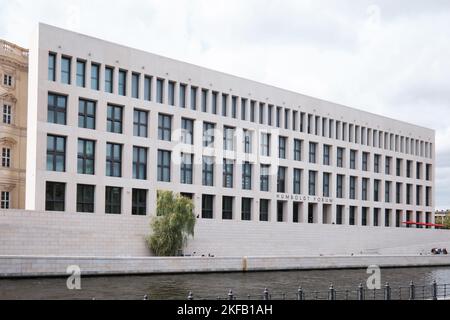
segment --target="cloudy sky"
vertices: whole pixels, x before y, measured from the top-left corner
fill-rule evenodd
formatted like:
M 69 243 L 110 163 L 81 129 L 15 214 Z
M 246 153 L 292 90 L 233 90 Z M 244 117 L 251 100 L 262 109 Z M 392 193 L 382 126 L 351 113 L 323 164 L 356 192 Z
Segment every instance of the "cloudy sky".
M 103 0 L 0 0 L 0 37 L 27 47 L 31 33 L 39 21 L 148 51 L 270 84 L 302 93 L 436 129 L 437 139 L 437 208 L 450 208 L 450 0 L 372 0 L 306 0 L 284 1 L 256 0 L 181 0 L 177 1 L 161 0 Z

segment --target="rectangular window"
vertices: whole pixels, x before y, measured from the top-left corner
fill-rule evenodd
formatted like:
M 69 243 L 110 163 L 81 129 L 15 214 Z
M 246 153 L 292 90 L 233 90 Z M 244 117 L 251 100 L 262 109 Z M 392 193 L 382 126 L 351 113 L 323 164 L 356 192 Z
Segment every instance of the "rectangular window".
M 147 101 L 151 101 L 152 97 L 152 91 L 151 87 L 152 83 L 152 77 L 150 76 L 145 76 L 144 79 L 144 99 Z
M 2 148 L 2 167 L 4 167 L 9 168 L 11 164 L 11 149 L 9 148 Z
M 147 148 L 143 147 L 139 147 L 133 146 L 133 166 L 132 164 L 133 179 L 147 180 Z
M 341 225 L 343 224 L 344 216 L 344 206 L 342 205 L 337 205 L 336 208 L 336 223 L 337 225 Z
M 214 147 L 214 137 L 215 125 L 214 123 L 204 122 L 203 125 L 203 146 L 206 147 L 210 147 L 210 148 Z
M 82 99 L 80 97 L 79 101 L 78 122 L 78 127 L 82 128 L 91 129 L 95 129 L 96 111 L 96 103 L 97 102 L 88 100 Z
M 213 219 L 213 214 L 214 196 L 212 195 L 202 195 L 202 218 L 205 219 Z
M 316 154 L 317 144 L 312 142 L 310 142 L 309 147 L 309 162 L 312 163 L 316 163 Z
M 351 175 L 350 180 L 349 197 L 350 199 L 355 200 L 356 200 L 357 181 L 357 177 Z
M 114 68 L 110 67 L 105 67 L 105 92 L 109 93 L 113 93 L 113 88 L 114 78 L 113 80 L 114 72 Z
M 363 201 L 367 201 L 368 199 L 368 189 L 369 179 L 367 178 L 362 178 L 362 199 Z
M 385 165 L 385 173 L 386 175 L 390 175 L 391 173 L 391 164 L 392 158 L 390 157 L 386 157 L 385 162 L 386 160 Z
M 95 63 L 91 63 L 91 89 L 93 90 L 97 90 L 97 92 L 100 88 L 99 89 L 100 77 L 100 65 Z
M 108 214 L 121 214 L 121 204 L 122 188 L 118 187 L 114 187 L 106 186 L 105 189 L 105 213 Z
M 367 226 L 368 218 L 368 212 L 369 208 L 365 207 L 363 207 L 362 210 L 361 222 L 362 226 Z
M 171 153 L 170 151 L 162 150 L 158 150 L 158 154 L 157 177 L 158 181 L 165 182 L 170 182 L 171 180 Z
M 95 190 L 95 186 L 93 185 L 77 184 L 77 212 L 81 212 L 92 213 L 94 212 Z
M 237 97 L 233 96 L 232 99 L 232 105 L 231 112 L 232 118 L 237 118 Z
M 391 201 L 390 197 L 391 193 L 391 182 L 387 181 L 385 183 L 385 201 L 386 203 L 390 203 Z
M 241 99 L 241 120 L 246 121 L 247 119 L 247 100 L 245 99 Z
M 218 93 L 216 92 L 212 92 L 212 110 L 211 110 L 213 114 L 217 114 L 217 109 L 218 97 Z
M 132 73 L 132 87 L 131 89 L 132 93 L 132 97 L 137 99 L 139 98 L 140 80 L 140 74 L 138 73 Z
M 243 138 L 244 148 L 244 152 L 248 154 L 252 153 L 252 132 L 246 129 L 244 129 L 243 132 Z
M 270 156 L 270 143 L 271 135 L 268 133 L 261 133 L 261 155 L 264 156 Z
M 191 110 L 196 110 L 197 108 L 197 88 L 191 86 L 190 95 L 191 93 L 190 98 L 191 101 L 190 106 L 191 106 Z
M 48 80 L 51 81 L 56 81 L 56 54 L 54 53 L 49 53 L 48 60 Z
M 248 162 L 244 162 L 242 166 L 242 189 L 245 190 L 251 190 L 252 188 L 252 164 Z
M 65 211 L 65 183 L 54 182 L 50 182 L 46 181 L 46 194 L 45 211 Z
M 64 125 L 66 124 L 67 102 L 67 96 L 49 93 L 48 96 L 48 105 L 47 122 Z
M 293 193 L 296 194 L 300 194 L 301 192 L 301 169 L 294 168 L 293 185 Z
M 262 221 L 268 221 L 269 219 L 269 200 L 265 199 L 261 199 L 260 202 L 260 213 L 259 220 Z
M 255 122 L 256 112 L 255 107 L 256 109 L 256 103 L 255 101 L 251 101 L 250 106 L 250 120 L 251 122 Z
M 133 118 L 133 135 L 137 137 L 147 137 L 148 135 L 148 113 L 149 112 L 136 109 L 134 109 Z
M 2 191 L 1 194 L 0 208 L 3 209 L 9 209 L 10 207 L 10 192 L 6 191 Z
M 86 67 L 86 63 L 85 61 L 77 60 L 77 67 L 76 78 L 76 82 L 78 87 L 85 87 L 85 79 Z
M 402 174 L 402 159 L 396 159 L 396 174 L 397 176 L 401 176 Z
M 279 158 L 282 159 L 286 159 L 286 150 L 287 138 L 285 137 L 281 137 L 280 135 L 279 140 Z
M 268 125 L 271 126 L 272 126 L 272 119 L 273 109 L 273 105 L 269 105 L 268 108 Z
M 323 159 L 323 163 L 324 165 L 328 165 L 329 167 L 330 163 L 330 154 L 331 146 L 329 145 L 324 145 L 324 147 L 323 152 L 324 150 Z
M 122 152 L 122 145 L 118 144 L 111 143 L 107 143 L 106 154 L 106 176 L 117 177 L 121 177 L 121 172 Z
M 242 198 L 241 207 L 242 211 L 241 212 L 241 219 L 245 221 L 250 221 L 251 219 L 251 211 L 252 199 L 250 198 Z
M 78 139 L 77 165 L 77 172 L 80 174 L 88 174 L 93 175 L 95 172 L 95 141 L 83 139 Z
M 12 120 L 12 109 L 11 105 L 4 104 L 3 107 L 3 123 L 6 124 L 11 124 Z
M 345 149 L 340 147 L 338 147 L 337 150 L 337 166 L 341 168 L 345 167 L 344 166 L 344 157 Z
M 171 81 L 169 81 L 168 86 L 168 104 L 172 106 L 175 106 L 175 82 Z
M 186 89 L 188 87 L 184 84 L 180 84 L 179 93 L 179 107 L 184 108 L 186 108 Z
M 147 209 L 147 190 L 143 189 L 132 189 L 132 215 L 138 215 L 142 216 L 146 215 Z
M 207 102 L 208 94 L 208 90 L 204 89 L 202 89 L 201 92 L 201 106 L 202 112 L 207 112 L 208 103 Z
M 326 197 L 330 197 L 330 178 L 331 174 L 329 173 L 323 173 L 323 196 Z
M 235 128 L 224 126 L 224 131 L 223 146 L 224 150 L 233 151 L 234 151 L 234 142 Z
M 376 173 L 380 173 L 380 169 L 381 155 L 376 154 L 374 157 L 374 172 Z
M 309 185 L 308 183 L 309 189 L 309 195 L 311 196 L 315 196 L 316 194 L 316 184 L 317 172 L 315 171 L 309 171 Z
M 363 152 L 362 157 L 362 170 L 364 171 L 368 171 L 369 167 L 369 153 L 365 152 Z
M 297 161 L 301 161 L 302 151 L 302 141 L 298 139 L 295 139 L 294 142 L 294 160 Z
M 126 96 L 127 94 L 126 90 L 127 82 L 127 71 L 123 70 L 119 70 L 118 81 L 118 94 L 122 96 Z
M 270 192 L 269 191 L 269 185 L 270 187 L 269 181 L 270 169 L 270 165 L 261 164 L 260 167 L 260 191 Z
M 192 119 L 182 118 L 182 133 L 181 142 L 187 144 L 193 145 L 194 123 L 194 122 Z
M 380 180 L 374 180 L 374 201 L 379 202 L 380 200 L 380 195 L 379 197 L 380 189 Z
M 234 174 L 234 164 L 233 160 L 225 159 L 224 158 L 223 169 L 223 187 L 226 188 L 233 188 L 234 184 L 234 178 L 233 180 Z
M 202 168 L 202 185 L 205 186 L 214 186 L 214 157 L 204 156 L 203 155 Z
M 222 198 L 222 219 L 225 220 L 232 220 L 233 218 L 233 203 L 234 197 L 224 196 Z
M 180 183 L 184 184 L 192 184 L 193 182 L 193 164 L 194 156 L 193 154 L 181 153 Z
M 222 94 L 222 116 L 226 117 L 228 114 L 227 105 L 228 95 L 224 94 Z
M 47 135 L 47 170 L 50 171 L 65 172 L 65 161 L 66 141 L 66 137 L 51 135 Z
M 356 169 L 356 165 L 357 151 L 355 150 L 350 150 L 350 169 Z
M 160 140 L 167 141 L 171 141 L 172 120 L 172 116 L 163 114 L 159 114 L 158 117 L 158 139 Z
M 277 182 L 277 191 L 278 193 L 282 193 L 286 192 L 286 167 L 278 167 Z
M 107 131 L 113 133 L 117 133 L 121 134 L 122 133 L 123 113 L 123 108 L 124 107 L 115 105 L 109 104 L 108 103 L 107 110 Z
M 164 80 L 162 79 L 157 79 L 157 90 L 156 95 L 157 103 L 163 104 L 164 102 Z
M 64 55 L 61 59 L 61 82 L 64 84 L 71 84 L 71 58 L 69 57 L 64 57 Z
M 339 198 L 343 198 L 344 192 L 343 193 L 344 183 L 344 175 L 337 174 L 336 185 L 336 197 Z
M 356 223 L 356 207 L 354 206 L 350 206 L 349 211 L 349 225 L 355 225 Z

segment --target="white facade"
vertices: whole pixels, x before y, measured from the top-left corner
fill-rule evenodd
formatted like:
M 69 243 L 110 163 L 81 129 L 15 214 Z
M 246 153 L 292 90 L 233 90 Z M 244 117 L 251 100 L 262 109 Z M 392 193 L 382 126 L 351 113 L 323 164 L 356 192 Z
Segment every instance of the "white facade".
M 260 221 L 260 200 L 268 200 L 268 223 L 306 223 L 405 227 L 405 221 L 434 223 L 434 190 L 435 132 L 431 130 L 207 69 L 41 24 L 30 53 L 26 210 L 46 211 L 46 188 L 48 182 L 63 183 L 63 202 L 48 201 L 47 209 L 62 210 L 68 214 L 90 207 L 91 199 L 77 207 L 77 185 L 90 185 L 94 190 L 92 215 L 105 215 L 105 211 L 120 211 L 121 215 L 132 216 L 132 189 L 146 190 L 145 214 L 150 216 L 155 214 L 157 189 L 192 194 L 198 219 L 206 219 L 211 211 L 202 209 L 204 195 L 213 196 L 212 219 L 223 220 L 223 196 L 232 197 L 232 220 Z M 78 174 L 78 138 L 95 141 L 95 174 Z M 113 177 L 106 174 L 107 142 L 121 145 L 120 177 Z M 95 102 L 95 129 L 79 128 L 79 99 L 85 99 Z M 181 183 L 180 167 L 175 160 L 181 151 L 194 154 L 192 184 Z M 48 105 L 49 93 L 66 97 L 65 120 L 59 124 L 56 116 L 49 122 Z M 146 148 L 146 176 L 142 179 L 133 178 L 133 146 Z M 170 182 L 158 182 L 158 150 L 171 151 Z M 62 158 L 63 166 L 56 159 L 48 169 L 48 135 L 62 137 L 66 144 L 63 153 L 49 152 Z M 120 106 L 122 112 L 121 133 L 107 132 L 108 105 Z M 147 137 L 136 137 L 133 131 L 134 109 L 148 112 Z M 193 120 L 193 145 L 180 143 L 177 137 L 182 125 L 182 118 Z M 202 165 L 202 156 L 214 156 L 213 186 L 205 186 Z M 159 115 L 171 115 L 171 141 L 159 140 Z M 203 128 L 205 122 L 214 123 L 216 129 L 214 147 L 203 147 Z M 120 187 L 120 210 L 111 205 L 106 208 L 106 187 Z M 234 161 L 232 189 L 224 187 L 223 158 Z M 260 191 L 260 164 L 270 164 L 269 191 Z M 251 163 L 251 189 L 244 189 L 241 158 Z M 224 151 L 223 130 L 225 126 L 235 129 L 231 150 Z M 261 135 L 270 132 L 270 157 L 261 156 Z M 70 84 L 63 84 L 63 76 L 62 57 L 70 58 Z M 277 187 L 278 166 L 286 168 L 284 191 Z M 92 88 L 92 63 L 99 66 L 98 90 Z M 126 71 L 125 96 L 119 94 L 119 70 Z M 112 93 L 106 92 L 106 68 L 113 68 Z M 252 133 L 250 154 L 245 152 L 244 128 Z M 286 137 L 285 159 L 279 159 L 279 136 Z M 294 139 L 301 140 L 301 160 L 295 160 Z M 294 186 L 294 169 L 302 170 L 299 188 Z M 324 172 L 330 174 L 329 193 L 324 195 Z M 310 162 L 310 143 L 316 144 L 315 163 Z M 181 107 L 180 89 L 185 85 L 185 108 Z M 338 166 L 338 148 L 344 149 L 342 167 Z M 324 145 L 330 147 L 329 164 L 325 164 Z M 146 79 L 150 79 L 151 100 L 147 100 Z M 356 152 L 355 169 L 351 168 L 351 149 Z M 342 176 L 342 198 L 339 194 L 338 175 Z M 159 83 L 162 84 L 162 103 L 158 103 Z M 363 196 L 363 179 L 367 179 L 367 196 Z M 133 74 L 139 74 L 138 87 L 134 85 Z M 85 63 L 84 73 L 78 68 L 77 61 Z M 390 173 L 386 173 L 386 159 L 390 159 Z M 50 53 L 55 60 L 55 68 L 50 67 Z M 315 185 L 310 184 L 310 171 L 315 177 Z M 367 171 L 364 167 L 363 154 L 367 154 Z M 242 199 L 250 204 L 249 216 Z M 217 93 L 216 114 L 214 110 L 214 93 Z M 386 194 L 386 182 L 390 183 L 390 193 Z M 378 200 L 374 193 L 378 182 Z M 196 90 L 195 98 L 191 97 L 192 89 Z M 376 156 L 380 159 L 376 170 Z M 355 181 L 355 188 L 351 187 L 351 180 Z M 397 161 L 400 166 L 397 176 Z

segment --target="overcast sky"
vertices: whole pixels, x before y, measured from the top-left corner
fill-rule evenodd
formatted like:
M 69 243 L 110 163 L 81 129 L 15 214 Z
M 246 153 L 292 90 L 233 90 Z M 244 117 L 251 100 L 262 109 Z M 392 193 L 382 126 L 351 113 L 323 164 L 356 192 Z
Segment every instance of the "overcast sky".
M 450 0 L 382 0 L 378 1 L 354 0 L 306 0 L 284 1 L 254 0 L 194 0 L 190 1 L 148 0 L 104 0 L 0 0 L 0 37 L 28 48 L 30 35 L 39 21 L 195 64 L 255 80 L 298 92 L 432 128 L 436 130 L 437 142 L 437 203 L 438 208 L 450 208 Z

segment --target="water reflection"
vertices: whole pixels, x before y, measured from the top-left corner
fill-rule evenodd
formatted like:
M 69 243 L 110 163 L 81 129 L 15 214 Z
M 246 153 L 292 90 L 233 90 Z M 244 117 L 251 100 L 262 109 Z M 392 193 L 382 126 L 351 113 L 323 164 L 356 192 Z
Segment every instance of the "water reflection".
M 269 288 L 272 293 L 288 293 L 295 295 L 300 285 L 306 292 L 315 290 L 326 291 L 332 282 L 337 290 L 349 289 L 355 290 L 359 283 L 365 284 L 368 276 L 365 270 L 327 270 L 325 271 L 302 271 L 210 274 L 179 275 L 128 276 L 116 277 L 86 277 L 81 279 L 82 290 L 76 291 L 67 291 L 65 278 L 37 279 L 6 279 L 0 280 L 0 299 L 141 299 L 145 294 L 149 294 L 151 299 L 186 299 L 188 292 L 192 291 L 196 298 L 214 298 L 218 296 L 225 297 L 230 288 L 238 296 L 261 295 L 265 287 Z M 382 284 L 389 282 L 392 287 L 407 286 L 411 280 L 418 284 L 430 285 L 434 279 L 441 284 L 446 283 L 450 284 L 450 267 L 440 267 L 438 268 L 411 268 L 381 269 Z

